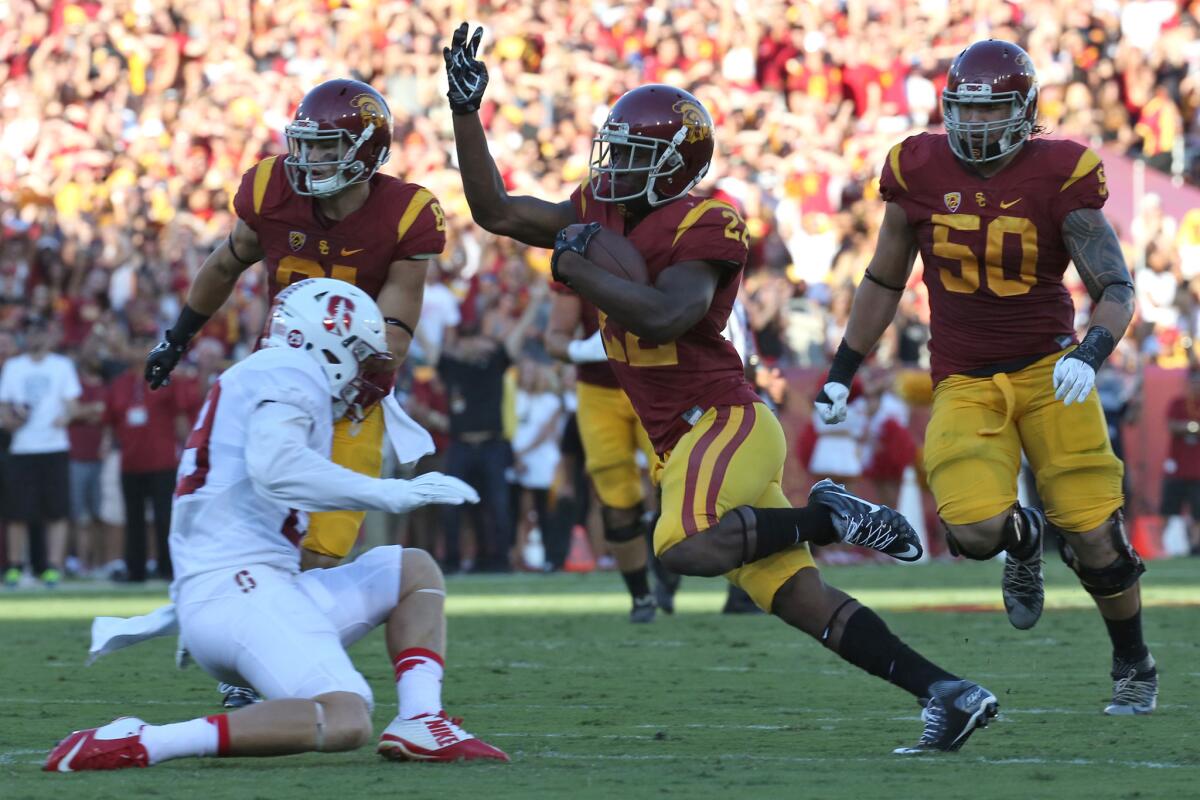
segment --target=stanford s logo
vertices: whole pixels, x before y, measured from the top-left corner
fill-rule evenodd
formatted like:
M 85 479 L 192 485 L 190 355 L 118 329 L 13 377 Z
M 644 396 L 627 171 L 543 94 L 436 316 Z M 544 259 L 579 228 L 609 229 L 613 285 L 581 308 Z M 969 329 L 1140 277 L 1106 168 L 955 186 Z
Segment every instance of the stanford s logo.
M 256 587 L 256 582 L 248 570 L 240 570 L 234 577 L 237 584 L 243 593 L 248 593 Z
M 299 231 L 290 231 L 288 237 L 289 245 L 293 251 L 300 251 L 303 247 L 306 241 L 306 234 Z
M 692 143 L 712 137 L 712 123 L 706 111 L 696 103 L 686 100 L 679 100 L 672 106 L 672 110 L 681 115 L 684 126 L 687 130 L 685 142 Z
M 949 192 L 944 195 L 944 201 L 946 206 L 951 213 L 956 212 L 961 203 L 961 192 Z
M 373 95 L 367 93 L 363 93 L 354 97 L 350 102 L 353 107 L 357 108 L 364 126 L 370 124 L 375 126 L 377 130 L 388 126 L 386 117 L 379 103 Z
M 345 336 L 349 334 L 352 321 L 352 312 L 356 309 L 353 301 L 346 297 L 339 295 L 332 295 L 329 300 L 323 324 L 326 330 L 339 336 Z

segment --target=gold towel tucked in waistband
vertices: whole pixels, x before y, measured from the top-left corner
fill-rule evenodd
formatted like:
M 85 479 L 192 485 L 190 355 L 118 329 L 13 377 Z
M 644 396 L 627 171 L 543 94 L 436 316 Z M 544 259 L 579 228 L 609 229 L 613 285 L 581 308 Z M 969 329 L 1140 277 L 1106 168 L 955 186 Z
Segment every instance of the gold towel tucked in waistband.
M 1000 434 L 1011 422 L 1014 411 L 1015 399 L 1014 389 L 1007 373 L 999 372 L 990 377 L 1000 391 L 1005 401 L 1005 416 L 1003 422 L 996 428 L 982 428 L 977 431 L 978 436 L 992 436 Z

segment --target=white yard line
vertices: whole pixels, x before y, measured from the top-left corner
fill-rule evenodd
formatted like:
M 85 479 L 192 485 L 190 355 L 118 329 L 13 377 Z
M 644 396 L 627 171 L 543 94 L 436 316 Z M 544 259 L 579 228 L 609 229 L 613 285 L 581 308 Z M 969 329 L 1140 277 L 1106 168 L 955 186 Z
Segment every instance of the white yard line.
M 1165 769 L 1200 769 L 1200 765 L 1170 762 L 1106 759 L 1025 757 L 1021 758 L 992 758 L 959 754 L 946 757 L 956 762 L 968 761 L 973 763 L 1002 766 L 1007 765 L 1102 766 L 1116 766 L 1130 768 Z M 737 762 L 754 761 L 791 764 L 827 764 L 833 760 L 878 764 L 919 763 L 943 765 L 947 762 L 937 755 L 902 758 L 889 754 L 874 756 L 850 757 L 842 755 L 834 757 L 772 756 L 745 754 L 711 754 L 705 757 L 711 760 Z M 518 751 L 517 755 L 532 759 L 545 759 L 569 761 L 660 761 L 664 762 L 683 761 L 695 764 L 695 755 L 647 754 L 578 754 L 549 751 L 528 752 Z

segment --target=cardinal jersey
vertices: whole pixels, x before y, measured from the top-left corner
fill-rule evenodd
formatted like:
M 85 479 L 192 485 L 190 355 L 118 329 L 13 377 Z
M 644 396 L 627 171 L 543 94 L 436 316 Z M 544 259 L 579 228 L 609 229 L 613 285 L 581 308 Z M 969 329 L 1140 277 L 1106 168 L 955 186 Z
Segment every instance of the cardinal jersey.
M 426 188 L 378 173 L 370 179 L 370 193 L 364 205 L 344 219 L 324 225 L 315 217 L 315 199 L 297 195 L 289 185 L 280 156 L 263 160 L 244 174 L 233 204 L 237 215 L 257 233 L 268 270 L 269 300 L 284 286 L 306 278 L 329 277 L 357 285 L 375 299 L 388 278 L 390 263 L 399 260 L 439 255 L 445 246 L 445 220 L 438 201 Z
M 598 222 L 614 232 L 628 237 L 645 259 L 651 284 L 670 265 L 692 260 L 729 262 L 728 268 L 704 317 L 675 341 L 657 345 L 643 341 L 600 312 L 599 320 L 610 364 L 659 454 L 667 453 L 709 407 L 751 404 L 759 399 L 745 379 L 741 358 L 722 333 L 734 303 L 748 251 L 748 232 L 739 214 L 726 203 L 689 196 L 654 210 L 627 234 L 619 205 L 595 201 L 589 186 L 583 185 L 571 197 L 579 222 Z
M 619 383 L 607 361 L 576 364 L 575 368 L 578 381 L 592 385 L 610 388 L 619 388 Z M 598 313 L 596 307 L 582 297 L 578 297 L 580 304 L 580 322 L 583 329 L 583 338 L 587 338 L 593 335 L 599 328 Z M 553 292 L 564 294 L 574 294 L 571 289 L 564 284 L 555 281 L 550 284 Z
M 327 379 L 309 356 L 288 348 L 268 348 L 256 352 L 224 372 L 210 390 L 187 442 L 179 465 L 171 522 L 170 549 L 177 582 L 200 573 L 251 563 L 272 565 L 291 572 L 299 571 L 298 526 L 289 523 L 294 513 L 284 504 L 263 497 L 255 489 L 247 473 L 246 452 L 255 443 L 248 441 L 247 422 L 253 411 L 263 402 L 282 402 L 303 408 L 313 420 L 307 445 L 328 458 L 332 439 L 332 411 Z
M 1074 342 L 1074 308 L 1062 278 L 1070 258 L 1060 231 L 1065 218 L 1074 209 L 1103 207 L 1108 195 L 1102 163 L 1092 150 L 1070 141 L 1031 139 L 1001 172 L 986 179 L 965 169 L 953 155 L 944 134 L 918 134 L 893 147 L 882 170 L 880 188 L 884 200 L 899 204 L 917 235 L 931 307 L 931 366 L 935 385 L 953 373 L 984 374 L 1024 366 L 1042 356 L 1061 351 Z

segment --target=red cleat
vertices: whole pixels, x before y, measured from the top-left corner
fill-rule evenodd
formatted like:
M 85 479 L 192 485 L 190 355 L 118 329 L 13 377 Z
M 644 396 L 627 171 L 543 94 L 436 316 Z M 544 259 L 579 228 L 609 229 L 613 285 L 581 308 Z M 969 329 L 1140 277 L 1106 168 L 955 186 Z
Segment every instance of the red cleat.
M 146 749 L 140 740 L 140 732 L 146 723 L 138 718 L 124 717 L 98 728 L 73 732 L 54 747 L 48 756 L 43 768 L 47 772 L 69 772 L 87 770 L 108 770 L 149 766 L 149 757 Z
M 461 719 L 448 717 L 444 711 L 436 715 L 427 714 L 411 719 L 396 718 L 387 727 L 381 737 L 377 750 L 380 755 L 391 760 L 446 762 L 488 759 L 508 762 L 509 758 L 504 752 L 478 739 L 460 728 Z

